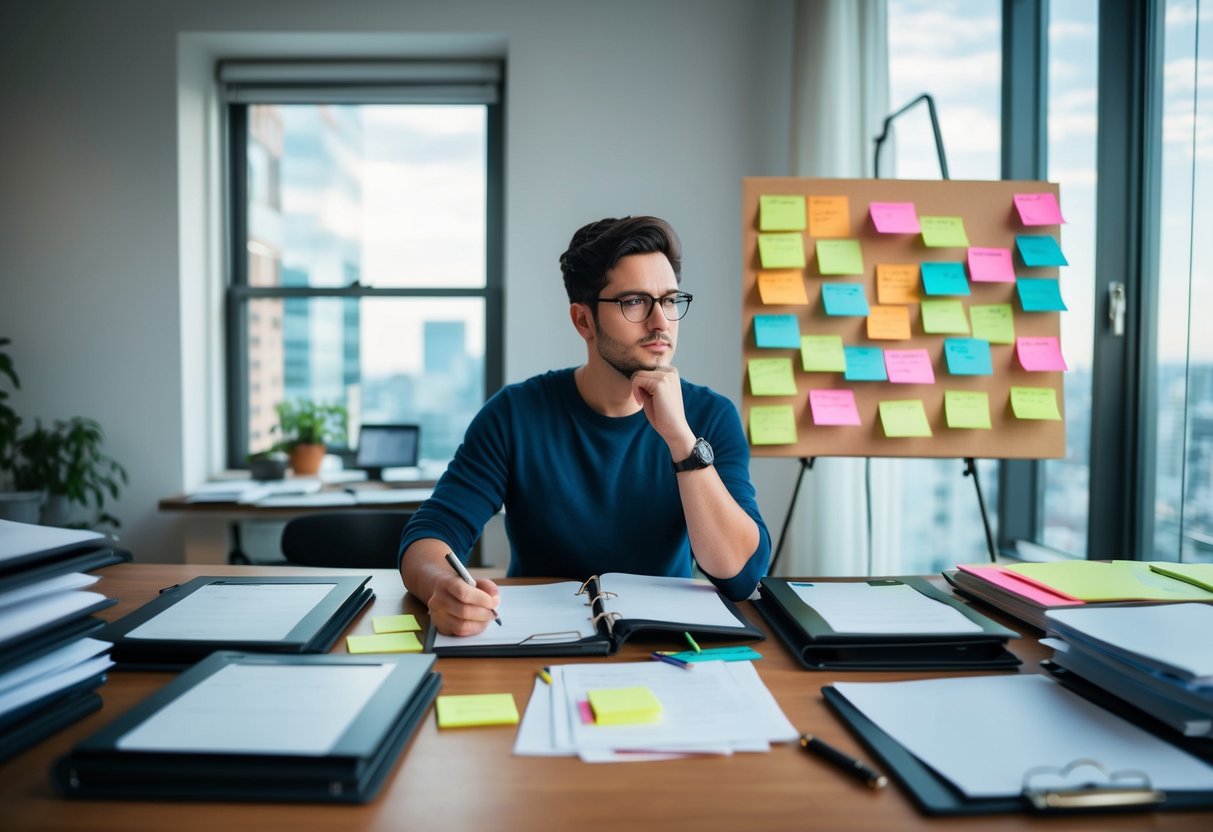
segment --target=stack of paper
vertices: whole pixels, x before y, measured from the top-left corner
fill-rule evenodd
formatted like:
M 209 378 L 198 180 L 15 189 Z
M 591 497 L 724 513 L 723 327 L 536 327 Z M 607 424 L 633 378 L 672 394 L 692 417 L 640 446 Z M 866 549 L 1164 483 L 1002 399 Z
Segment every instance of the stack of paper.
M 752 662 L 699 662 L 690 670 L 656 662 L 577 664 L 550 667 L 551 685 L 537 681 L 514 747 L 515 754 L 541 756 L 578 756 L 587 763 L 665 759 L 693 754 L 730 754 L 736 751 L 768 751 L 772 742 L 791 742 L 799 736 L 755 671 Z M 605 720 L 596 718 L 591 702 L 610 702 L 611 716 Z
M 111 644 L 87 637 L 105 625 L 91 614 L 115 602 L 87 588 L 99 580 L 83 571 L 127 559 L 127 554 L 111 549 L 103 536 L 97 533 L 0 521 L 0 760 L 4 760 L 101 706 L 96 692 L 112 662 L 108 656 Z
M 1189 603 L 1117 607 L 1088 607 L 1048 612 L 1049 635 L 1053 636 L 1043 642 L 1054 648 L 1054 663 L 1188 736 L 1213 737 L 1213 644 L 1208 637 L 1213 630 L 1213 605 Z

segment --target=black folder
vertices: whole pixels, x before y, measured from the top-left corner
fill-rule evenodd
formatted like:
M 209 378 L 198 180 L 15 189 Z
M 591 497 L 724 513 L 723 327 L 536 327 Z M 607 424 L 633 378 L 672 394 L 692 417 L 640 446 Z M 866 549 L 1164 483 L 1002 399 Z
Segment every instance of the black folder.
M 111 655 L 120 669 L 181 670 L 217 650 L 297 654 L 327 652 L 350 623 L 374 596 L 367 584 L 370 575 L 260 577 L 203 576 L 162 591 L 159 596 L 128 615 L 108 625 L 97 637 L 115 643 Z M 260 639 L 239 635 L 209 635 L 204 626 L 189 637 L 144 637 L 134 631 L 176 605 L 197 601 L 203 597 L 194 594 L 210 588 L 255 593 L 262 587 L 305 584 L 330 586 L 328 593 L 296 621 L 290 631 L 276 639 Z M 230 633 L 231 628 L 223 626 L 223 633 Z
M 50 776 L 56 789 L 70 798 L 106 799 L 194 800 L 363 803 L 373 799 L 437 694 L 442 678 L 432 670 L 434 657 L 425 655 L 381 656 L 318 655 L 296 656 L 218 651 L 175 678 L 169 684 L 78 745 L 55 763 Z M 279 750 L 274 736 L 258 741 L 256 750 L 189 748 L 190 740 L 159 739 L 150 751 L 146 742 L 132 746 L 132 731 L 146 731 L 146 724 L 216 675 L 235 667 L 268 673 L 263 690 L 289 704 L 298 685 L 289 677 L 272 681 L 275 668 L 323 668 L 330 674 L 365 673 L 367 669 L 383 668 L 384 676 L 350 723 L 325 752 L 290 750 L 288 740 Z M 204 722 L 197 733 L 208 732 L 207 719 L 222 720 L 231 718 L 229 713 L 196 716 Z
M 104 542 L 89 542 L 33 554 L 6 562 L 0 566 L 0 590 L 5 592 L 61 575 L 79 572 L 87 572 L 118 563 L 131 561 L 133 557 L 129 551 L 115 547 Z
M 0 762 L 7 760 L 75 722 L 101 708 L 102 700 L 95 690 L 106 681 L 106 674 L 102 673 L 72 685 L 8 713 L 0 717 Z
M 758 598 L 753 603 L 778 637 L 786 644 L 803 667 L 812 670 L 966 670 L 1013 669 L 1022 662 L 1006 648 L 1006 641 L 1019 635 L 966 606 L 919 577 L 866 580 L 873 587 L 907 585 L 923 595 L 951 607 L 981 628 L 981 632 L 960 634 L 868 633 L 841 633 L 834 630 L 823 617 L 801 600 L 786 580 L 768 577 L 760 581 Z

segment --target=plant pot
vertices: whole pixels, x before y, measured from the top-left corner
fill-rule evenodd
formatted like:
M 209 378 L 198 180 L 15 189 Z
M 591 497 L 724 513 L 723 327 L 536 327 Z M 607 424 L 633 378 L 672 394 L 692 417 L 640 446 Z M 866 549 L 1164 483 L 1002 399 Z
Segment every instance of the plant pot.
M 0 519 L 31 524 L 39 524 L 40 509 L 45 495 L 43 491 L 23 491 L 21 492 L 0 492 Z
M 66 527 L 71 519 L 71 502 L 66 495 L 48 495 L 41 507 L 39 523 L 46 526 Z
M 281 480 L 285 477 L 287 462 L 279 459 L 254 459 L 249 462 L 250 477 L 254 480 L 261 481 Z
M 326 451 L 326 446 L 322 444 L 301 443 L 294 446 L 289 453 L 290 466 L 295 475 L 308 476 L 316 475 L 319 471 Z

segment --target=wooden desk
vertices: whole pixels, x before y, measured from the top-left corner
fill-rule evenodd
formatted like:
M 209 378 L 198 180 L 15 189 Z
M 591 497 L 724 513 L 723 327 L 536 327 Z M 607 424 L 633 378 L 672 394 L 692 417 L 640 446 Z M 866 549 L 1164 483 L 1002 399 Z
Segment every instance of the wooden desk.
M 897 785 L 875 793 L 790 744 L 765 753 L 648 763 L 589 765 L 570 758 L 514 757 L 514 727 L 438 731 L 432 711 L 404 752 L 375 802 L 364 806 L 271 804 L 68 801 L 55 795 L 46 776 L 53 760 L 76 742 L 103 726 L 172 678 L 166 673 L 115 672 L 101 689 L 104 708 L 0 767 L 0 826 L 7 830 L 96 830 L 206 832 L 233 830 L 467 830 L 490 832 L 521 830 L 727 831 L 772 830 L 1064 829 L 1069 830 L 1210 829 L 1213 813 L 1159 813 L 1050 818 L 1010 815 L 931 819 L 919 814 Z M 871 759 L 822 702 L 819 687 L 837 680 L 884 681 L 920 678 L 925 673 L 814 673 L 801 670 L 779 642 L 770 640 L 756 645 L 764 657 L 756 667 L 792 723 L 862 758 Z M 112 619 L 128 613 L 156 595 L 158 589 L 203 574 L 323 574 L 341 571 L 300 568 L 125 564 L 104 568 L 98 590 L 121 601 L 103 614 Z M 526 707 L 538 662 L 533 659 L 443 659 L 437 661 L 446 695 L 511 691 L 521 711 Z M 376 599 L 350 632 L 371 633 L 371 615 L 424 611 L 413 599 L 407 597 L 395 572 L 372 571 Z M 1049 652 L 1030 638 L 1011 645 L 1026 662 L 1020 672 L 1037 672 L 1037 662 Z M 585 661 L 627 661 L 643 658 L 651 647 L 626 645 L 619 656 Z M 761 624 L 754 610 L 743 604 L 747 616 Z

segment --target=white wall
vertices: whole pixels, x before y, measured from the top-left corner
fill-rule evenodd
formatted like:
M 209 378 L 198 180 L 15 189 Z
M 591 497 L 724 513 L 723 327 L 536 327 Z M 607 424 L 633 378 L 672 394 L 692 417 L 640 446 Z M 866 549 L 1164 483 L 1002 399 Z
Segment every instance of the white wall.
M 580 362 L 585 350 L 569 324 L 556 260 L 574 229 L 607 215 L 650 213 L 669 218 L 684 239 L 684 286 L 697 297 L 683 330 L 677 362 L 684 376 L 740 399 L 740 197 L 742 176 L 788 173 L 792 3 L 788 0 L 467 0 L 297 0 L 180 0 L 173 2 L 6 0 L 0 14 L 0 335 L 9 336 L 24 386 L 15 403 L 28 418 L 88 415 L 104 424 L 111 453 L 129 467 L 133 482 L 115 511 L 124 521 L 123 539 L 141 561 L 173 561 L 181 558 L 181 520 L 156 511 L 157 498 L 181 491 L 214 454 L 209 445 L 220 403 L 215 400 L 217 294 L 204 281 L 217 270 L 214 190 L 204 178 L 208 139 L 204 104 L 191 100 L 190 78 L 202 77 L 212 54 L 241 56 L 315 41 L 323 49 L 425 49 L 427 43 L 501 44 L 506 56 L 506 381 Z M 761 460 L 753 466 L 762 507 L 775 535 L 783 519 L 794 462 Z

